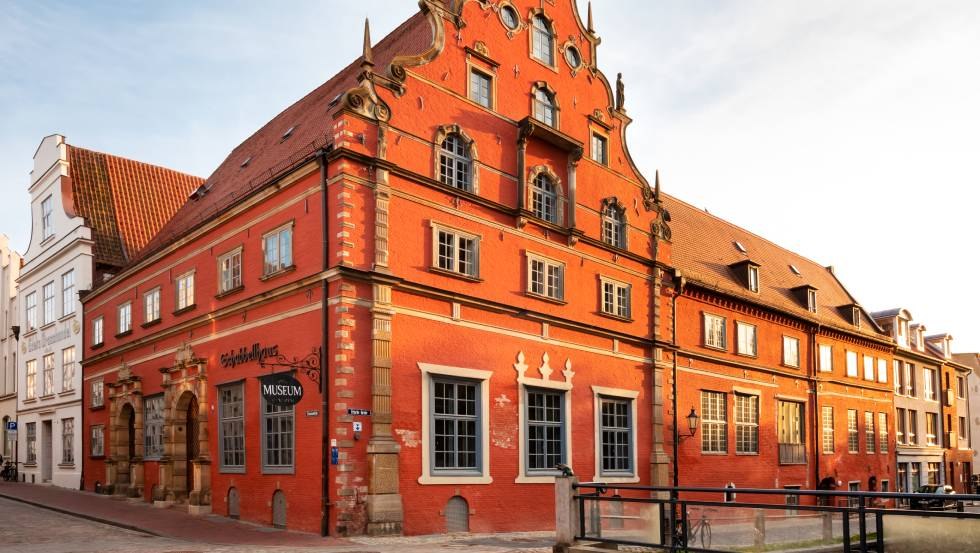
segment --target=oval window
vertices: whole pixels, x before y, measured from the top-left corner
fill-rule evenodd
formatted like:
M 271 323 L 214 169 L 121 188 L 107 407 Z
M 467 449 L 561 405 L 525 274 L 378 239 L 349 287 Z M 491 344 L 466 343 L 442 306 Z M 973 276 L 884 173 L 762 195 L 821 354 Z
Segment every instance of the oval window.
M 515 8 L 509 5 L 506 5 L 502 7 L 500 12 L 502 21 L 506 28 L 512 31 L 516 30 L 519 26 L 519 16 Z
M 579 52 L 576 47 L 569 45 L 565 50 L 565 58 L 568 64 L 574 69 L 579 68 L 582 62 L 581 56 Z

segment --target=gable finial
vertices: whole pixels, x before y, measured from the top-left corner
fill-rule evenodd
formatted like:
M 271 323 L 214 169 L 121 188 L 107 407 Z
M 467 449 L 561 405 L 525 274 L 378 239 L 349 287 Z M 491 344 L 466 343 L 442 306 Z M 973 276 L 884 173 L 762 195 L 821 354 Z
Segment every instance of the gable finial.
M 661 200 L 660 197 L 660 193 L 661 189 L 659 177 L 659 168 L 655 173 L 654 201 L 659 204 Z
M 369 19 L 365 17 L 363 44 L 363 57 L 362 66 L 368 65 L 373 66 L 373 57 L 371 45 Z
M 589 0 L 587 8 L 587 31 L 591 34 L 595 34 L 593 19 L 592 7 L 591 0 Z

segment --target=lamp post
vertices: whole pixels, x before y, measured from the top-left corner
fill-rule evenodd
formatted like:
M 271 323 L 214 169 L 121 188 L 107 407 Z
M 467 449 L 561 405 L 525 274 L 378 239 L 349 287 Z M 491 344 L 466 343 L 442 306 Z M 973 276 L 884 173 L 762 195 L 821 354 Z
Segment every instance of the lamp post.
M 693 405 L 689 413 L 686 418 L 688 424 L 689 434 L 685 435 L 678 435 L 679 441 L 695 436 L 699 425 L 700 418 L 696 411 Z

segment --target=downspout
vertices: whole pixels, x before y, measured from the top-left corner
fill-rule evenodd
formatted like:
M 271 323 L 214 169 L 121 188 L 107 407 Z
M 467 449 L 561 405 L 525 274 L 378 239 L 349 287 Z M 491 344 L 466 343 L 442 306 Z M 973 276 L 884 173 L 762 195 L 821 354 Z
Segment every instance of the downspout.
M 810 338 L 810 371 L 813 401 L 813 415 L 812 419 L 814 456 L 814 487 L 818 486 L 821 480 L 820 475 L 820 457 L 822 453 L 822 441 L 818 434 L 822 422 L 820 418 L 821 410 L 818 401 L 818 387 L 817 376 L 819 369 L 818 364 L 816 336 L 821 326 L 818 323 L 815 327 L 811 327 Z
M 680 270 L 675 270 L 674 276 L 675 284 L 671 300 L 672 304 L 672 343 L 674 347 L 672 370 L 672 395 L 673 427 L 672 431 L 673 441 L 673 488 L 679 487 L 679 471 L 678 444 L 679 438 L 677 420 L 677 359 L 679 350 L 677 348 L 676 315 L 676 308 L 677 300 L 683 289 L 684 283 Z
M 321 479 L 322 483 L 321 498 L 322 507 L 321 524 L 321 536 L 329 536 L 330 505 L 330 482 L 329 477 L 330 457 L 329 430 L 328 385 L 329 377 L 327 369 L 326 357 L 328 350 L 328 283 L 325 276 L 321 276 L 321 323 L 322 327 L 320 353 L 320 382 L 321 404 Z M 325 273 L 329 267 L 329 223 L 327 207 L 327 187 L 328 183 L 327 156 L 328 152 L 332 150 L 332 144 L 317 153 L 320 166 L 321 194 L 322 252 L 322 269 Z

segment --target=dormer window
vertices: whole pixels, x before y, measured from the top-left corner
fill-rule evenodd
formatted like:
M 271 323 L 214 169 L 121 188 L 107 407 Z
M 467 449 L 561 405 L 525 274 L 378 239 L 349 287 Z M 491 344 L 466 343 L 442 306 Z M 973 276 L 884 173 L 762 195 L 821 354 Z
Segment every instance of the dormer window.
M 554 66 L 554 45 L 555 41 L 554 36 L 550 22 L 543 15 L 535 15 L 532 20 L 532 57 L 537 60 L 549 66 Z
M 817 311 L 817 293 L 816 289 L 811 288 L 807 290 L 807 308 L 809 312 L 816 313 Z
M 730 266 L 745 286 L 753 293 L 758 293 L 760 289 L 760 281 L 759 264 L 747 259 L 730 265 Z
M 860 308 L 856 306 L 851 307 L 852 324 L 860 329 L 861 323 Z

